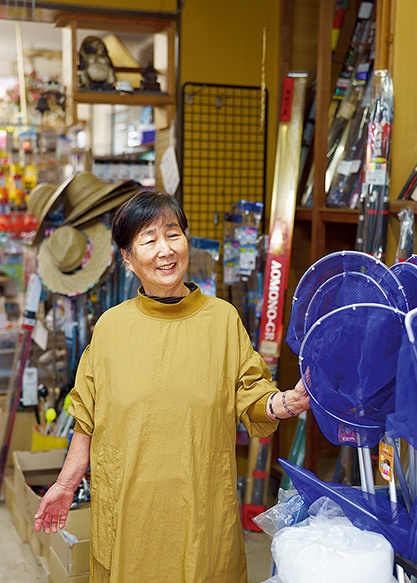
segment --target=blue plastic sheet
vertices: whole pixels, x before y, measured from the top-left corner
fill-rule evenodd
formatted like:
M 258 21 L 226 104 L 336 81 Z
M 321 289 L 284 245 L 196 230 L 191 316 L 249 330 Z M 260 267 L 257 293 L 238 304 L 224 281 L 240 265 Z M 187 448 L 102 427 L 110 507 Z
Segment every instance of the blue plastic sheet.
M 366 530 L 382 534 L 391 544 L 394 550 L 406 558 L 417 561 L 417 554 L 416 534 L 417 528 L 417 506 L 415 501 L 409 515 L 404 507 L 400 504 L 392 502 L 380 496 L 364 492 L 358 489 L 338 483 L 321 481 L 311 472 L 281 458 L 279 462 L 290 477 L 296 489 L 308 507 L 320 497 L 326 496 L 338 504 L 346 516 L 353 524 L 362 530 Z

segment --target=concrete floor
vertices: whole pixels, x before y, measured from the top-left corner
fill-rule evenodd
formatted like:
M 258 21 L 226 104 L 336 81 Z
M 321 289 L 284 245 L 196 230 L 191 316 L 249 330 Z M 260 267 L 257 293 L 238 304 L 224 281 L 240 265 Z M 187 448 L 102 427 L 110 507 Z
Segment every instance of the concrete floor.
M 0 504 L 0 583 L 48 583 L 48 575 L 45 569 L 36 562 L 27 543 L 22 543 L 19 535 L 12 521 L 11 515 L 3 500 Z M 248 566 L 248 583 L 261 583 L 268 579 L 271 565 L 270 540 L 265 533 L 247 532 L 245 536 L 245 544 Z

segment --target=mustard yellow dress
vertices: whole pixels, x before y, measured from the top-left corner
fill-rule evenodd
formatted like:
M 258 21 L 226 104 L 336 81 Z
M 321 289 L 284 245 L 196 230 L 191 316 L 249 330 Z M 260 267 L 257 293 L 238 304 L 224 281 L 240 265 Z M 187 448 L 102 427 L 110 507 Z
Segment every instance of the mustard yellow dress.
M 91 525 L 91 583 L 247 583 L 246 564 L 238 504 L 235 446 L 236 440 L 236 423 L 243 422 L 251 436 L 265 437 L 276 429 L 278 423 L 270 421 L 265 412 L 266 398 L 274 389 L 269 370 L 254 349 L 235 308 L 222 299 L 204 296 L 198 288 L 176 304 L 165 304 L 141 295 L 106 311 L 97 322 L 91 343 L 80 360 L 69 411 L 76 419 L 76 429 L 92 437 L 90 449 L 92 514 Z

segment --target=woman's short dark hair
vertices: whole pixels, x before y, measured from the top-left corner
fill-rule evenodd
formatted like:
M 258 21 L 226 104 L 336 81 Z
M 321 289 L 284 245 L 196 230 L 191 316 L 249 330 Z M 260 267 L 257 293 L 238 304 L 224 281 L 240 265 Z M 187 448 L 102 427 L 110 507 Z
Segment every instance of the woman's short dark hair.
M 114 216 L 112 223 L 112 236 L 118 248 L 130 253 L 132 244 L 137 234 L 159 217 L 164 216 L 175 216 L 181 229 L 185 233 L 188 226 L 188 222 L 183 210 L 178 200 L 173 196 L 165 192 L 141 191 L 132 197 L 119 207 Z

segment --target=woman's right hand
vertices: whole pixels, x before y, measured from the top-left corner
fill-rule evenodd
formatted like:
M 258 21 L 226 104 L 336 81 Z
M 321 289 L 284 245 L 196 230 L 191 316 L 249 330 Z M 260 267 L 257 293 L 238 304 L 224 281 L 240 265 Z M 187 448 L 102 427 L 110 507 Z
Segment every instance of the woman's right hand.
M 44 533 L 57 532 L 58 528 L 64 528 L 67 516 L 73 501 L 74 494 L 73 490 L 56 482 L 48 490 L 41 500 L 35 518 L 35 523 L 34 527 L 36 532 L 40 532 L 43 526 Z

